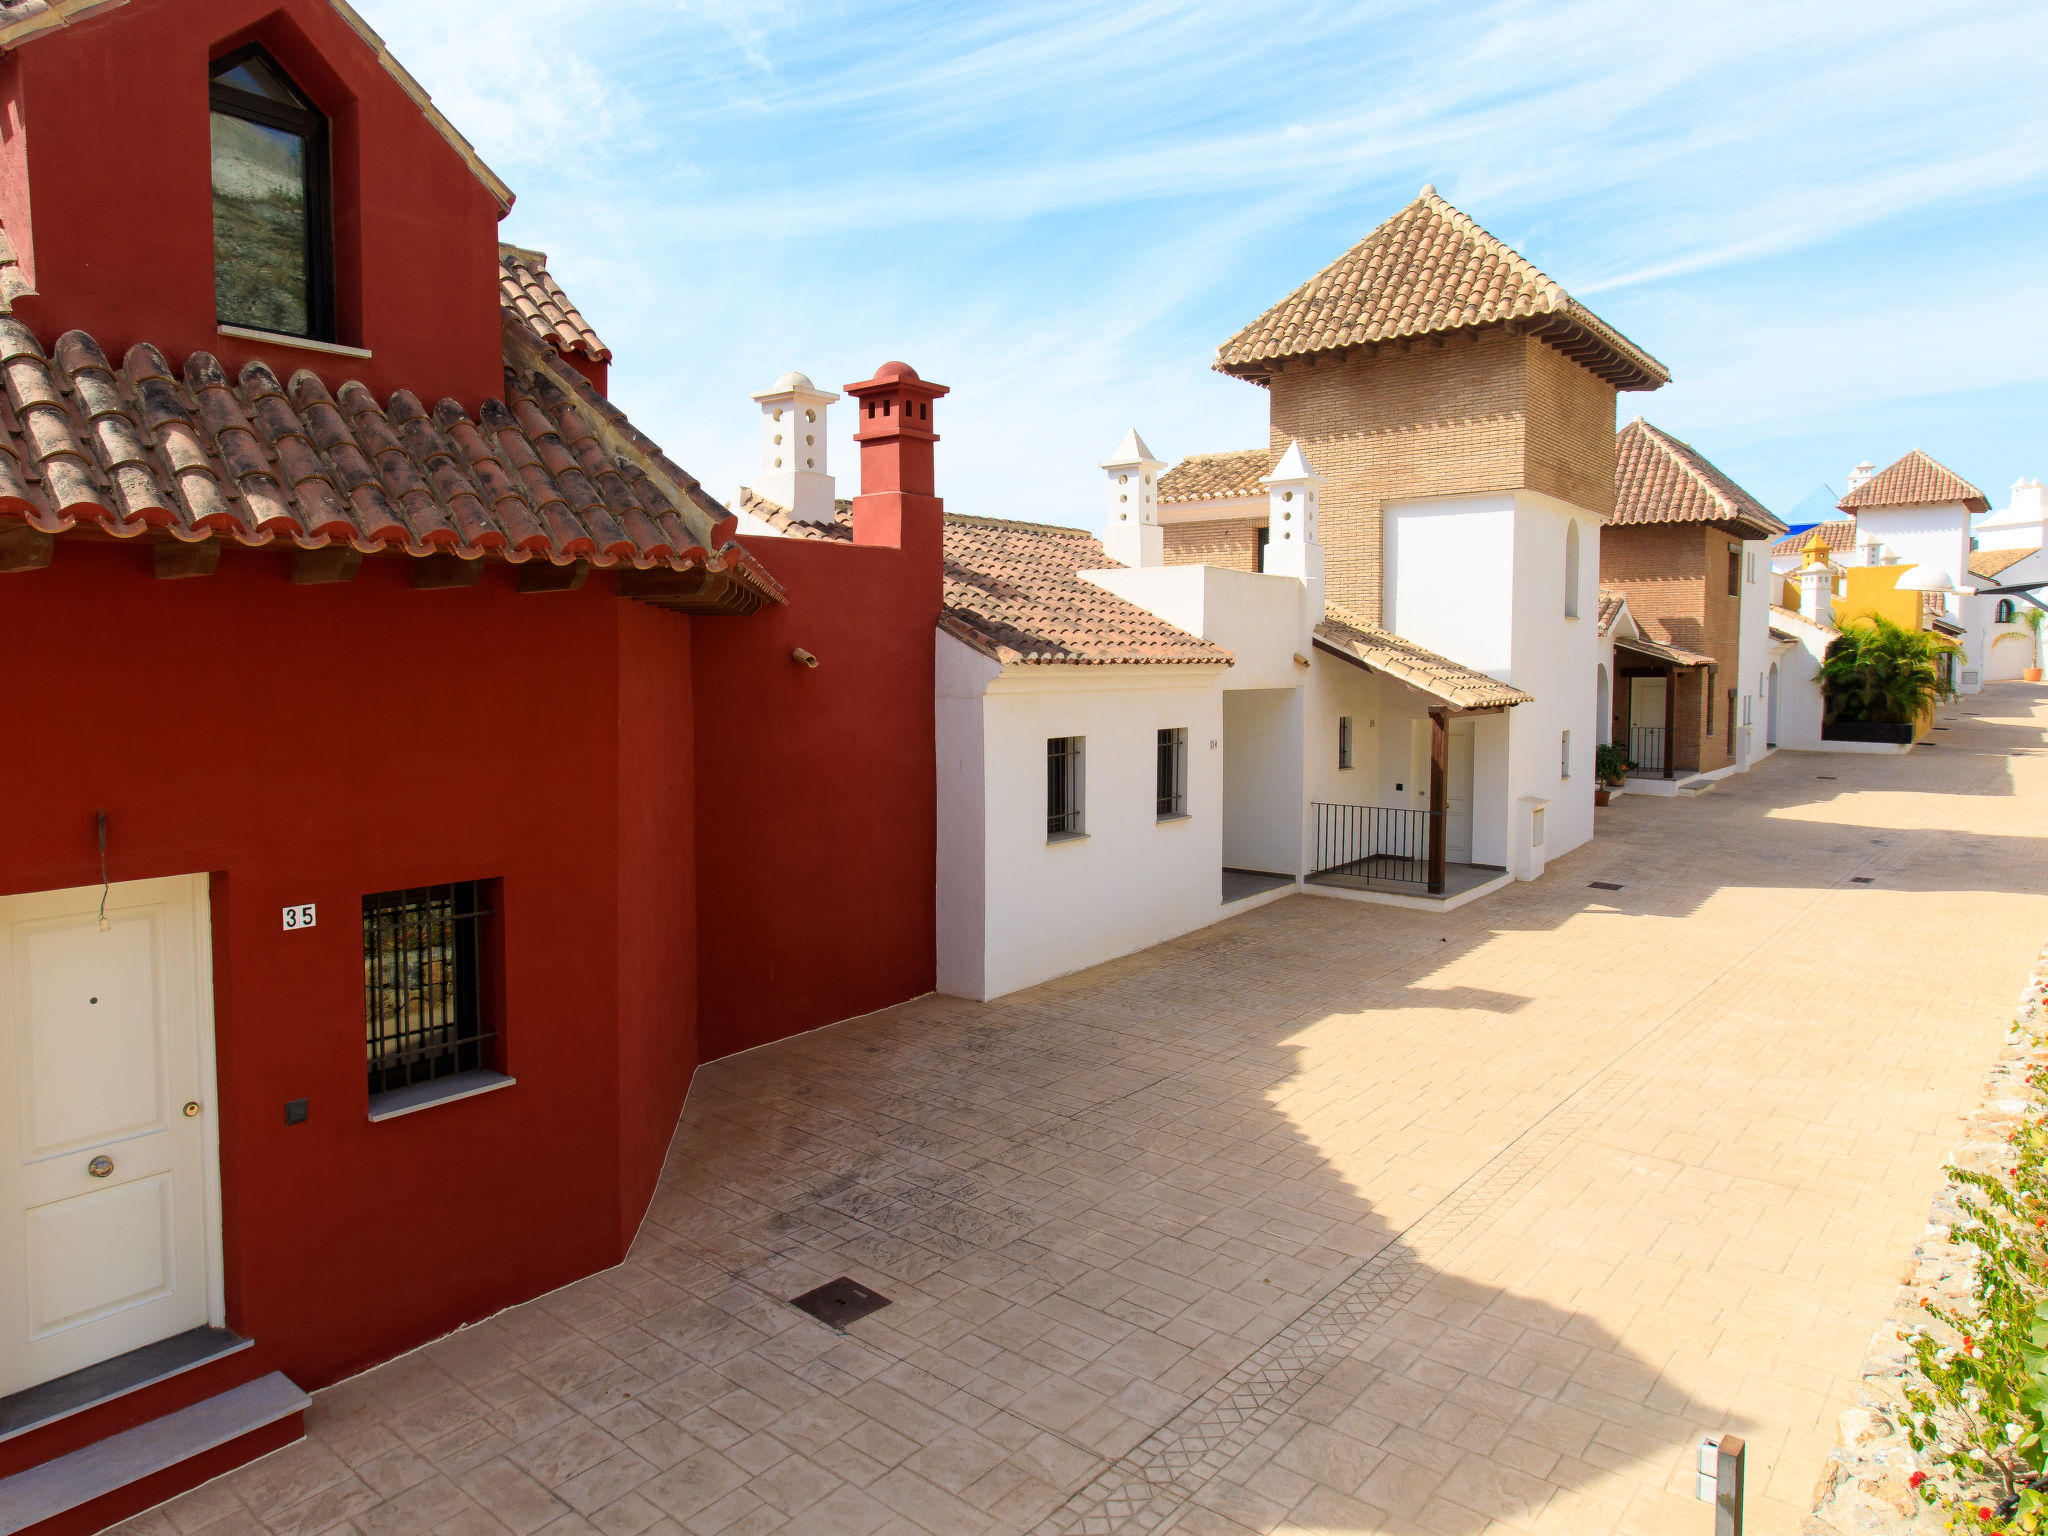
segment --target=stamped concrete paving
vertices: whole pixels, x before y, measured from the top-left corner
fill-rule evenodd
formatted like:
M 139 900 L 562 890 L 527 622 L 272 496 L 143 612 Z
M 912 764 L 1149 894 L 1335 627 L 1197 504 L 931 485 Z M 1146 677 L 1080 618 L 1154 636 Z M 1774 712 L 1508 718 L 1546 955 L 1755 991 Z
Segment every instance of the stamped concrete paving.
M 1695 1438 L 1732 1427 L 1750 1442 L 1752 1533 L 1794 1532 L 1874 1326 L 1885 1310 L 1949 1141 L 1992 1055 L 2048 918 L 2048 689 L 2004 684 L 1942 717 L 1948 728 L 1905 759 L 1781 754 L 1695 800 L 1624 799 L 1601 815 L 1599 840 L 1529 883 L 1445 916 L 1297 896 L 1155 950 L 985 1006 L 932 997 L 703 1069 L 630 1261 L 318 1395 L 305 1441 L 130 1524 L 135 1536 L 305 1536 L 349 1522 L 362 1536 L 719 1533 L 1420 1532 L 1705 1533 L 1711 1523 L 1689 1488 Z M 838 1335 L 784 1301 L 844 1273 L 894 1299 Z

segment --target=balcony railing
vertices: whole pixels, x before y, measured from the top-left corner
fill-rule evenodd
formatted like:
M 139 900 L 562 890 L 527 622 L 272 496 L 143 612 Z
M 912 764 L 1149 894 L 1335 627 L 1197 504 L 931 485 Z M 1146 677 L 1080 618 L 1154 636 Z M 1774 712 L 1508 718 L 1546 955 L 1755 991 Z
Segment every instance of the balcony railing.
M 1433 829 L 1440 835 L 1442 814 L 1422 810 L 1316 802 L 1314 859 L 1311 874 L 1344 876 L 1392 884 L 1428 885 L 1430 878 L 1430 843 Z
M 1667 749 L 1668 731 L 1666 727 L 1631 726 L 1629 736 L 1629 757 L 1634 766 L 1633 772 L 1638 776 L 1669 777 L 1669 762 Z

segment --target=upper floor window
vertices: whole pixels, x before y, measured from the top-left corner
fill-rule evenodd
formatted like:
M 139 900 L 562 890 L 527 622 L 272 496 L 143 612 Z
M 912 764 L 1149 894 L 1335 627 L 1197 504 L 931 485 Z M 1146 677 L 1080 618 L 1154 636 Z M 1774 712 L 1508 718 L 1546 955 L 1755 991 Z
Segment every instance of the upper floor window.
M 1348 716 L 1338 718 L 1338 769 L 1345 770 L 1352 768 L 1354 764 L 1353 739 L 1353 718 Z
M 1995 622 L 2002 624 L 2016 622 L 2016 610 L 2012 599 L 2000 599 L 1996 605 L 1995 616 Z
M 333 304 L 329 229 L 327 123 L 269 55 L 254 44 L 223 57 L 212 65 L 210 87 L 213 216 L 217 322 L 315 339 L 333 340 Z
M 1574 519 L 1568 526 L 1565 545 L 1564 613 L 1566 617 L 1577 618 L 1580 610 L 1580 537 L 1578 524 Z
M 1729 596 L 1738 596 L 1741 584 L 1742 552 L 1739 545 L 1731 542 L 1728 547 L 1727 574 L 1727 592 Z

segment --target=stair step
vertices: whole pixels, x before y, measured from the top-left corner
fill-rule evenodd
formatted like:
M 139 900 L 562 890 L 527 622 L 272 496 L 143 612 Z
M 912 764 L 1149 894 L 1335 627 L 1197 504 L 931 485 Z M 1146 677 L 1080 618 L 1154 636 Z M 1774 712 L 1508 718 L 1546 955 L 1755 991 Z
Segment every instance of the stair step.
M 265 1376 L 0 1481 L 0 1536 L 10 1536 L 302 1411 L 310 1405 L 310 1397 L 279 1371 Z
M 0 1441 L 5 1441 L 249 1347 L 252 1342 L 225 1329 L 198 1327 L 0 1398 Z

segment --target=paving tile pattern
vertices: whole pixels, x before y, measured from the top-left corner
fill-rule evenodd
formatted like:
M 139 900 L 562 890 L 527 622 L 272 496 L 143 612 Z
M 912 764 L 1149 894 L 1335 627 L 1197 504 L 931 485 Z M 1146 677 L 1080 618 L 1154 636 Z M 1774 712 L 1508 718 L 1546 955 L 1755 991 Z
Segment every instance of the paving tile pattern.
M 1547 877 L 1446 915 L 1296 896 L 1147 952 L 986 1005 L 931 997 L 702 1069 L 646 1222 L 626 1262 L 316 1394 L 306 1440 L 133 1521 L 123 1536 L 627 1536 L 1366 1533 L 1698 1533 L 1689 1463 L 1699 1434 L 1733 1428 L 1749 1439 L 1752 1533 L 1795 1531 L 1937 1178 L 2048 922 L 2048 689 L 2011 684 L 1944 716 L 1940 744 L 1900 759 L 1782 755 L 1696 799 L 1624 799 L 1602 813 L 1600 842 L 1552 863 Z M 892 1302 L 837 1333 L 787 1301 L 844 1274 Z

